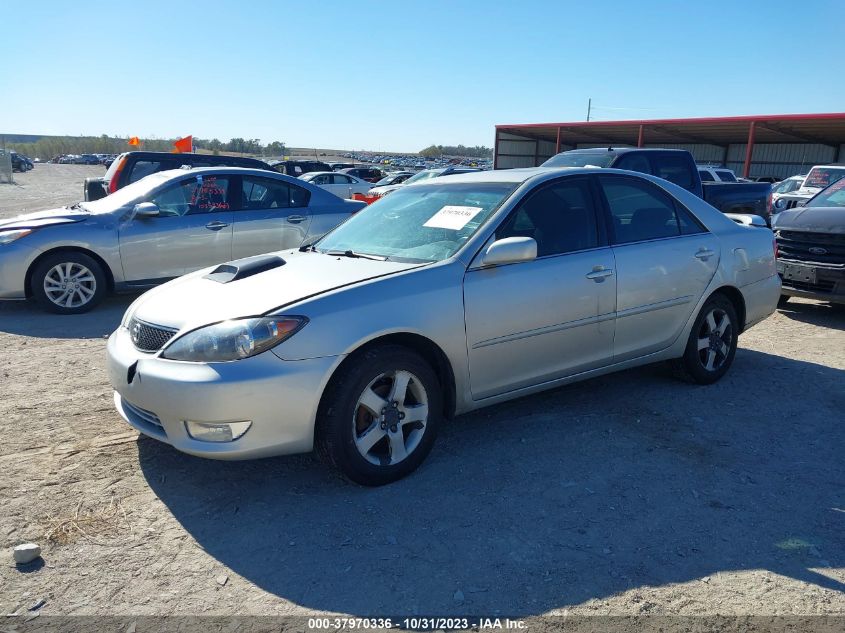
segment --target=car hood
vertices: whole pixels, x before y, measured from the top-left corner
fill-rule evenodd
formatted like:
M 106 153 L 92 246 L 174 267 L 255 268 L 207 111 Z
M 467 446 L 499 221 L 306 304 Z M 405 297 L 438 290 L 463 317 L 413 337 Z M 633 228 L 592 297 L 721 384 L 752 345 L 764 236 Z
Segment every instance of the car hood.
M 39 228 L 52 225 L 72 223 L 82 221 L 90 217 L 90 213 L 82 210 L 71 209 L 67 207 L 62 208 L 37 212 L 0 220 L 0 230 Z
M 406 263 L 331 256 L 315 252 L 286 251 L 272 254 L 284 259 L 283 265 L 240 279 L 223 283 L 206 277 L 217 267 L 205 269 L 176 279 L 146 293 L 130 308 L 133 316 L 144 322 L 176 329 L 189 329 L 234 318 L 262 315 L 299 301 L 349 285 L 401 272 L 422 265 L 417 263 Z
M 845 234 L 845 207 L 798 207 L 797 208 L 781 212 L 773 219 L 773 230 L 788 230 L 837 234 Z

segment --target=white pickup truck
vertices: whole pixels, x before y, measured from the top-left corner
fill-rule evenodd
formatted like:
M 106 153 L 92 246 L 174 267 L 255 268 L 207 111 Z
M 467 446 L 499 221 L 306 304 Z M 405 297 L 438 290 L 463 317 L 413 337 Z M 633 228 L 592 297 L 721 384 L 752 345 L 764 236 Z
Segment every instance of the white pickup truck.
M 778 212 L 803 205 L 823 189 L 845 177 L 845 164 L 816 165 L 808 172 L 800 188 L 786 196 L 781 197 L 777 202 L 773 211 Z

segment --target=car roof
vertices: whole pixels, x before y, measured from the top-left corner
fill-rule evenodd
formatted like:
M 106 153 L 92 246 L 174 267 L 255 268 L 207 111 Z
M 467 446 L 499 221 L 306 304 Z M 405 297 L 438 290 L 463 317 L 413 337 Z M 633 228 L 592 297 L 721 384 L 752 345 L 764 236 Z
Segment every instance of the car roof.
M 610 153 L 625 153 L 634 151 L 641 152 L 685 152 L 688 150 L 656 148 L 630 147 L 616 147 L 610 146 L 608 147 L 600 147 L 576 149 L 559 153 L 565 153 L 570 154 L 574 153 L 583 154 Z

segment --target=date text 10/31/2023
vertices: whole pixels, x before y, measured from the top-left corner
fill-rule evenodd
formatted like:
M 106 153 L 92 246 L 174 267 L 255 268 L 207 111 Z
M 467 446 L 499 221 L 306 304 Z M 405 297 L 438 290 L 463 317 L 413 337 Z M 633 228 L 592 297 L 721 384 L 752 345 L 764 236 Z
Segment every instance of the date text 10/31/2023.
M 336 617 L 332 618 L 308 618 L 308 629 L 314 631 L 359 630 L 372 630 L 397 628 L 421 631 L 482 629 L 487 630 L 526 630 L 526 624 L 523 620 L 496 617 L 492 618 L 478 617 L 432 617 L 417 616 L 413 617 L 377 618 Z

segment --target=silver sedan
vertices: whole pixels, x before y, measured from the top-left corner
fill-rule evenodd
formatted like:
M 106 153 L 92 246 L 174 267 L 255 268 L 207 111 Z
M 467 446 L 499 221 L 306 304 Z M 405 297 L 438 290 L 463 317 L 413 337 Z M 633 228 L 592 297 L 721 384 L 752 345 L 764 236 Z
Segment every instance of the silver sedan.
M 780 291 L 770 230 L 738 225 L 692 194 L 659 178 L 615 170 L 537 169 L 468 173 L 404 187 L 360 212 L 312 246 L 237 261 L 193 273 L 148 292 L 131 305 L 108 343 L 108 366 L 118 411 L 133 427 L 186 453 L 221 459 L 241 459 L 313 450 L 355 482 L 374 486 L 395 480 L 413 471 L 429 452 L 443 418 L 578 380 L 657 361 L 671 361 L 681 376 L 700 385 L 718 381 L 732 364 L 739 334 L 774 312 Z
M 146 288 L 201 268 L 236 258 L 296 247 L 319 237 L 363 207 L 365 203 L 343 200 L 315 185 L 270 171 L 232 168 L 166 170 L 147 177 L 100 200 L 0 221 L 0 299 L 33 298 L 46 308 L 59 313 L 78 313 L 92 309 L 108 292 Z

